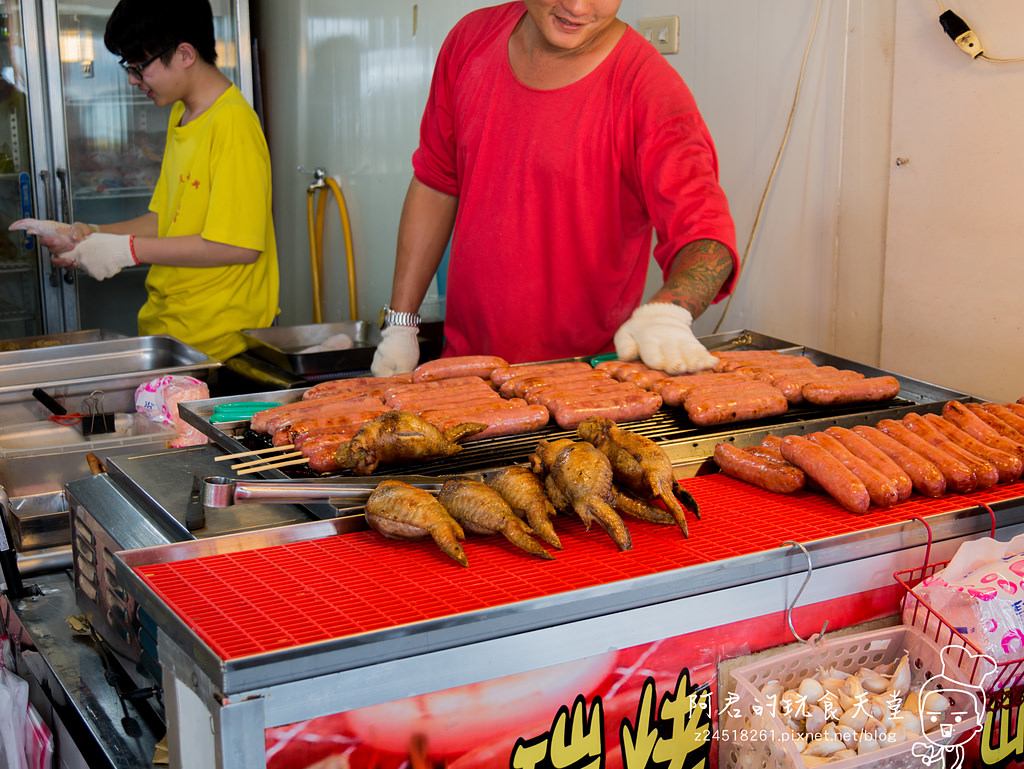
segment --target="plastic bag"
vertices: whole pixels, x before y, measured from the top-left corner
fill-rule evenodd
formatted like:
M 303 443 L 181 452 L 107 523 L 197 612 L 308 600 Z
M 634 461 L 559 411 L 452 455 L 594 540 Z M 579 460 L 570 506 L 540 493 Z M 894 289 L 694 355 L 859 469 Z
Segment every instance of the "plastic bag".
M 178 438 L 170 443 L 171 448 L 203 444 L 208 442 L 208 438 L 192 426 L 183 421 L 179 415 L 178 402 L 209 399 L 209 390 L 207 384 L 193 377 L 183 376 L 167 375 L 142 384 L 137 389 L 135 395 L 136 411 L 155 421 L 172 425 L 177 429 Z
M 964 543 L 944 569 L 923 580 L 914 591 L 921 599 L 927 602 L 942 620 L 969 639 L 978 649 L 992 657 L 997 663 L 1024 657 L 1024 534 L 1004 543 L 990 538 L 982 538 Z M 933 617 L 923 631 L 933 634 L 938 623 Z M 906 610 L 908 614 L 914 609 L 911 601 Z M 921 618 L 920 613 L 916 624 L 921 627 Z
M 16 769 L 51 769 L 54 745 L 51 731 L 28 700 L 29 688 L 27 681 L 11 673 L 5 665 L 0 665 L 0 766 Z M 5 647 L 8 639 L 4 639 Z

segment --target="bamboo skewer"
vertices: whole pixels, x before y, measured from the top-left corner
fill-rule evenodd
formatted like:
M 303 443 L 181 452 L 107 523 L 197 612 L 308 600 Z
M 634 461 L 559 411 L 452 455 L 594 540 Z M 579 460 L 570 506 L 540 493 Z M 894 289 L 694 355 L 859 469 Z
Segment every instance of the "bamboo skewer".
M 232 470 L 238 470 L 264 464 L 268 462 L 276 462 L 282 460 L 295 458 L 303 455 L 301 451 L 293 451 L 273 457 L 266 457 L 251 461 L 230 466 Z
M 274 469 L 280 467 L 291 466 L 306 463 L 308 460 L 304 457 L 301 458 L 253 467 L 239 471 L 239 475 L 243 475 L 264 470 Z
M 222 455 L 214 458 L 214 462 L 224 461 L 267 453 L 271 453 L 290 450 L 294 449 L 294 445 L 289 444 L 283 446 L 275 447 L 271 447 L 236 453 Z

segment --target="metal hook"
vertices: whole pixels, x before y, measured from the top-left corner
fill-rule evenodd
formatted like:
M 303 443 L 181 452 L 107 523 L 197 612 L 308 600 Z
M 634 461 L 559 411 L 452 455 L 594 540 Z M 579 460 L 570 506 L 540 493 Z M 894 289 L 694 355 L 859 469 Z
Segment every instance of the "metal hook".
M 803 553 L 807 560 L 807 572 L 803 582 L 795 597 L 788 607 L 786 613 L 788 626 L 793 636 L 802 643 L 808 643 L 810 639 L 805 639 L 800 636 L 795 629 L 792 619 L 792 612 L 800 596 L 810 580 L 813 570 L 813 566 L 810 555 L 806 548 L 800 543 L 793 541 L 786 541 L 782 545 L 791 545 L 800 549 Z M 826 630 L 828 623 L 826 619 L 818 636 L 819 638 L 823 636 Z

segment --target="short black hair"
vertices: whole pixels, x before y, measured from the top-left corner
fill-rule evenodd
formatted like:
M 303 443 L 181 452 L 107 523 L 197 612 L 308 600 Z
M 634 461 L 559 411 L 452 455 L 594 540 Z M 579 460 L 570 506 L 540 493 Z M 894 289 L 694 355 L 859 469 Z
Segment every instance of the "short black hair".
M 161 2 L 150 0 L 120 0 L 108 19 L 104 35 L 104 44 L 110 52 L 127 62 L 140 62 L 163 52 L 162 59 L 167 63 L 172 49 L 184 42 L 191 44 L 203 60 L 210 64 L 216 64 L 215 36 L 212 11 L 209 0 L 176 0 Z

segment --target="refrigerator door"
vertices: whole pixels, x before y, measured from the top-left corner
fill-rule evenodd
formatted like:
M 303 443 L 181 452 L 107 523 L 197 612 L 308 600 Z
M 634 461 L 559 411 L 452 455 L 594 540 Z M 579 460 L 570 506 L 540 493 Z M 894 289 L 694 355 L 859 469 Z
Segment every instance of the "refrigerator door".
M 12 220 L 24 216 L 102 224 L 145 215 L 161 166 L 169 109 L 155 106 L 145 94 L 130 83 L 117 58 L 104 47 L 102 34 L 117 0 L 27 0 L 21 3 L 0 1 L 0 8 L 20 16 L 17 26 L 26 38 L 21 56 L 26 61 L 30 128 L 34 167 L 23 174 L 13 172 L 10 204 L 6 187 L 0 187 L 0 226 L 4 231 Z M 136 315 L 146 298 L 145 281 L 148 267 L 132 267 L 102 282 L 73 270 L 51 269 L 47 252 L 31 238 L 12 237 L 18 258 L 33 279 L 14 303 L 29 319 L 19 335 L 103 328 L 131 335 L 137 334 Z M 244 0 L 212 0 L 219 66 L 252 101 L 252 75 L 248 7 Z M 5 181 L 3 153 L 10 121 L 0 121 L 0 182 Z M 19 336 L 0 324 L 0 337 Z M 19 206 L 18 190 L 30 203 Z M 16 54 L 13 43 L 1 56 Z M 0 322 L 5 297 L 0 292 Z M 7 269 L 0 249 L 0 270 Z
M 35 237 L 7 231 L 9 223 L 26 216 L 50 216 L 53 204 L 47 181 L 53 177 L 46 152 L 39 158 L 33 130 L 42 125 L 41 139 L 46 136 L 46 101 L 45 76 L 40 56 L 39 18 L 34 4 L 0 1 L 0 339 L 39 335 L 51 329 L 59 330 L 64 324 L 63 289 L 59 272 L 54 275 L 54 284 L 49 283 L 50 269 L 40 261 Z M 50 294 L 44 303 L 43 293 Z

